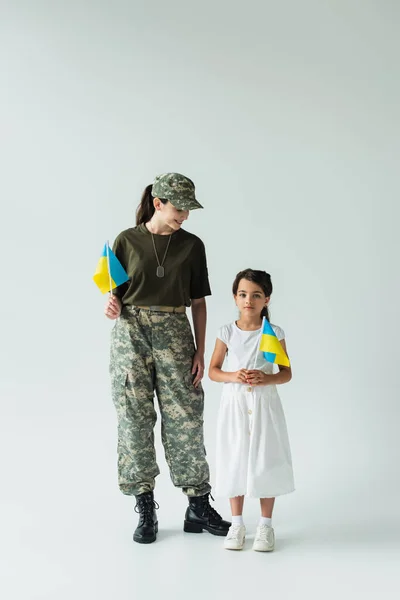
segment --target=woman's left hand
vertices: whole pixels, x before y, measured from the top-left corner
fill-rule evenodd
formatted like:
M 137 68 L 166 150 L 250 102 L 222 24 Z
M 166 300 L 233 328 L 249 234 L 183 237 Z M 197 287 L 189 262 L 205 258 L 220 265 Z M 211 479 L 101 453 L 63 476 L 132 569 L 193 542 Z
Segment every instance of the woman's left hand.
M 267 385 L 268 383 L 268 374 L 266 374 L 262 371 L 258 370 L 249 370 L 247 373 L 247 383 L 253 386 L 258 386 Z
M 193 382 L 194 387 L 198 387 L 198 386 L 202 379 L 204 374 L 204 354 L 197 351 L 196 352 L 193 358 L 192 371 L 192 375 L 195 375 Z

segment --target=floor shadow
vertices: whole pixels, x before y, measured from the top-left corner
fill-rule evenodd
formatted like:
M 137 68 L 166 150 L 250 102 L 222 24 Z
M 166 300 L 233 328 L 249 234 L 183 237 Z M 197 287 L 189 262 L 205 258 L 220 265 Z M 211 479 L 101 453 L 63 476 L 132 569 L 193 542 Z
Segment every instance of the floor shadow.
M 162 542 L 170 539 L 174 537 L 181 537 L 182 535 L 182 530 L 180 529 L 170 529 L 160 528 L 157 535 L 157 542 Z

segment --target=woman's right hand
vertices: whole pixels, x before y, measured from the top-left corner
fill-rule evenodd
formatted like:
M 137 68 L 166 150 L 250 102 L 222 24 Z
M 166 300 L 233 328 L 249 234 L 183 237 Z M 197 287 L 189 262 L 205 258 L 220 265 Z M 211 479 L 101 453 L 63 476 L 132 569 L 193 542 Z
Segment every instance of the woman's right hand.
M 121 309 L 122 305 L 120 300 L 116 295 L 110 294 L 104 310 L 105 316 L 110 319 L 113 320 L 117 319 L 121 313 Z
M 235 372 L 231 372 L 230 381 L 232 383 L 246 384 L 247 382 L 247 376 L 248 370 L 246 369 L 241 369 Z

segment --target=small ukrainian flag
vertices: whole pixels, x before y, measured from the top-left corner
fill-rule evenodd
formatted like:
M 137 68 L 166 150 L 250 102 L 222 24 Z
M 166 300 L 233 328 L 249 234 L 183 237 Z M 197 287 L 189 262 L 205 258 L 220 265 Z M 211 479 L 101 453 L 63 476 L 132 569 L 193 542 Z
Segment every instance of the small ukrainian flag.
M 113 289 L 119 286 L 129 280 L 128 275 L 115 255 L 112 251 L 107 242 L 104 246 L 103 251 L 98 263 L 95 274 L 93 276 L 94 281 L 102 293 L 110 292 Z
M 273 329 L 268 320 L 264 318 L 259 350 L 263 352 L 265 359 L 269 362 L 285 366 L 290 367 L 290 362 L 288 357 L 277 337 Z

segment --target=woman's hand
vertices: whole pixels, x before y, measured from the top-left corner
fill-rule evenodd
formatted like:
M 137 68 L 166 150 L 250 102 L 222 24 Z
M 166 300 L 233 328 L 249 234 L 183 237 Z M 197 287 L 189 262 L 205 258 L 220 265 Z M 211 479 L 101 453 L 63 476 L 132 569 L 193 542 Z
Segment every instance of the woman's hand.
M 247 372 L 247 376 L 246 383 L 247 383 L 252 386 L 260 386 L 267 385 L 269 382 L 269 378 L 270 376 L 262 371 L 258 370 L 248 370 Z
M 193 358 L 192 369 L 192 375 L 196 375 L 193 381 L 193 385 L 197 388 L 203 377 L 204 373 L 204 353 L 197 351 L 196 352 Z
M 247 375 L 249 371 L 245 369 L 240 369 L 239 371 L 233 372 L 230 373 L 230 377 L 229 382 L 234 383 L 244 384 L 248 383 L 247 379 Z
M 104 312 L 106 317 L 112 320 L 116 319 L 120 316 L 122 304 L 119 298 L 115 295 L 111 294 L 108 299 L 105 308 Z

